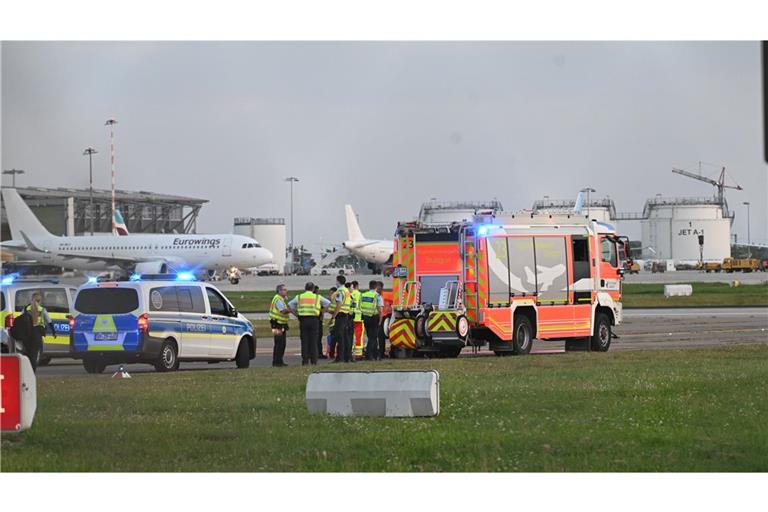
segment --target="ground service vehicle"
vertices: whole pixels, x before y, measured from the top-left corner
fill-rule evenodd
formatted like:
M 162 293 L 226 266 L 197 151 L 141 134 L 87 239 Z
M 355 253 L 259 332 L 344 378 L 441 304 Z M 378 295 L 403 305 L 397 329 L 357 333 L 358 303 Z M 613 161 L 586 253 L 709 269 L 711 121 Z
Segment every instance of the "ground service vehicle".
M 705 272 L 708 273 L 714 272 L 719 273 L 721 270 L 721 263 L 719 262 L 705 262 L 702 267 Z
M 544 340 L 565 340 L 567 349 L 589 349 L 607 352 L 611 342 L 613 326 L 622 322 L 621 296 L 624 262 L 629 244 L 625 237 L 618 237 L 611 226 L 579 216 L 563 215 L 475 215 L 471 221 L 443 226 L 429 226 L 416 222 L 400 223 L 396 231 L 393 280 L 393 311 L 388 331 L 393 351 L 408 354 L 423 352 L 456 358 L 464 346 L 488 345 L 497 355 L 528 354 L 535 337 Z
M 193 276 L 180 274 L 172 281 L 165 275 L 132 277 L 131 281 L 96 283 L 83 285 L 78 289 L 70 322 L 70 355 L 81 360 L 88 373 L 101 373 L 108 364 L 123 363 L 146 363 L 154 365 L 157 371 L 172 371 L 178 369 L 179 361 L 206 361 L 210 362 L 235 360 L 239 368 L 246 368 L 255 356 L 256 340 L 251 323 L 237 311 L 219 290 L 207 283 L 195 282 Z
M 746 272 L 751 272 L 760 270 L 760 262 L 754 258 L 725 258 L 721 266 L 722 270 L 729 273 L 737 271 Z
M 69 326 L 68 317 L 76 288 L 72 286 L 60 285 L 56 279 L 42 279 L 20 278 L 11 275 L 2 277 L 2 284 L 0 288 L 0 320 L 3 326 L 2 333 L 3 353 L 10 350 L 8 330 L 12 327 L 14 319 L 20 315 L 24 307 L 30 303 L 34 292 L 40 292 L 42 296 L 42 304 L 48 312 L 57 335 L 55 339 L 46 325 L 46 334 L 43 339 L 43 348 L 39 364 L 44 365 L 48 364 L 52 357 L 69 357 Z M 23 351 L 23 342 L 16 341 L 18 351 Z

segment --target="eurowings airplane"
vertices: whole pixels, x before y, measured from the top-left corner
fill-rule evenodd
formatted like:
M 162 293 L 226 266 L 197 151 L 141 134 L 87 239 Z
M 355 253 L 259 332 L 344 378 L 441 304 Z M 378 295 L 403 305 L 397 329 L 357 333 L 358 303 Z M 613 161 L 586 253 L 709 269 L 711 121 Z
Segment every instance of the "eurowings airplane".
M 348 240 L 342 244 L 346 249 L 370 263 L 377 264 L 384 264 L 392 259 L 394 248 L 394 244 L 393 240 L 370 240 L 365 238 L 362 233 L 358 222 L 351 205 L 345 205 L 346 213 L 346 220 L 348 235 Z
M 46 230 L 14 188 L 3 188 L 2 196 L 13 240 L 3 242 L 1 246 L 21 258 L 33 260 L 43 264 L 81 270 L 114 270 L 144 274 L 190 271 L 202 276 L 209 271 L 223 271 L 235 268 L 242 269 L 260 266 L 272 262 L 274 255 L 252 238 L 231 234 L 200 235 L 194 234 L 149 234 L 90 236 L 55 236 Z

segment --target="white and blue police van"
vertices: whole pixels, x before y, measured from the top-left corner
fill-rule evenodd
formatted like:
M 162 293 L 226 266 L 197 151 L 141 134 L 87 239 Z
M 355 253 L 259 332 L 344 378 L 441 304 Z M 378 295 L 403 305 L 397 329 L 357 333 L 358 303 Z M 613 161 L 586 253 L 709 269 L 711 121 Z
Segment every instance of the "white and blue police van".
M 251 322 L 242 315 L 218 289 L 207 283 L 197 282 L 192 274 L 182 273 L 175 275 L 132 276 L 128 281 L 104 282 L 89 282 L 78 288 L 74 301 L 70 329 L 70 356 L 81 360 L 86 371 L 90 373 L 102 373 L 107 365 L 125 363 L 144 363 L 153 365 L 157 371 L 164 372 L 177 370 L 181 361 L 235 361 L 238 368 L 247 368 L 256 351 L 256 340 Z

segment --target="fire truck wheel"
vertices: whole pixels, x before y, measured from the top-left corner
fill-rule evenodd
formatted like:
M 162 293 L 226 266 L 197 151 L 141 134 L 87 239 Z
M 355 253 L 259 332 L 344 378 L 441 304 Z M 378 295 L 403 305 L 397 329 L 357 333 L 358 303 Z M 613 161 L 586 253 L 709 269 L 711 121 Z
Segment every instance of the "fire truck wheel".
M 591 347 L 592 351 L 606 352 L 609 349 L 611 341 L 611 325 L 609 317 L 604 313 L 601 312 L 596 314 L 595 331 L 591 339 Z
M 463 347 L 443 347 L 440 351 L 441 356 L 445 358 L 457 358 L 461 352 Z
M 51 361 L 51 357 L 41 357 L 38 363 L 38 366 L 47 366 Z
M 107 365 L 102 362 L 98 360 L 94 360 L 84 359 L 83 362 L 83 366 L 87 373 L 95 374 L 99 374 L 103 372 Z
M 527 316 L 520 314 L 515 316 L 514 322 L 513 337 L 512 343 L 513 347 L 513 353 L 517 355 L 524 355 L 529 353 L 531 349 L 533 340 L 532 335 L 533 330 L 530 321 Z
M 469 324 L 467 319 L 464 315 L 460 315 L 457 319 L 456 326 L 456 331 L 458 336 L 462 341 L 466 341 L 469 333 Z
M 179 366 L 178 351 L 174 340 L 168 339 L 163 344 L 161 348 L 160 355 L 154 366 L 157 372 L 165 372 L 178 370 Z
M 427 338 L 426 325 L 426 316 L 421 315 L 416 318 L 415 323 L 415 333 L 417 338 L 423 339 Z

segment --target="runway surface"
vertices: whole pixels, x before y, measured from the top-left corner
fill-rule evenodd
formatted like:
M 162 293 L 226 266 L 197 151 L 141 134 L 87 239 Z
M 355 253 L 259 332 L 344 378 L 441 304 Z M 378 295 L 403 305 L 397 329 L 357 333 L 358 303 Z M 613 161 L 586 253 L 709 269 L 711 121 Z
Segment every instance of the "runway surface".
M 619 337 L 613 340 L 610 351 L 702 348 L 736 344 L 768 343 L 768 307 L 753 308 L 721 308 L 633 309 L 624 311 L 624 322 L 614 330 Z M 87 375 L 80 362 L 70 359 L 57 359 L 48 366 L 39 368 L 38 376 L 42 378 L 72 375 Z M 271 368 L 272 338 L 257 340 L 257 358 L 251 361 L 251 369 Z M 564 342 L 535 341 L 532 354 L 564 353 Z M 299 365 L 301 361 L 299 338 L 293 337 L 288 340 L 285 360 L 288 365 Z M 202 363 L 181 363 L 181 370 L 236 368 L 233 362 L 212 364 Z M 493 353 L 484 348 L 474 355 L 470 349 L 465 349 L 460 357 L 464 358 L 481 357 L 492 357 Z M 155 372 L 150 365 L 127 365 L 128 371 L 132 373 Z M 104 374 L 112 374 L 118 366 L 109 366 Z M 320 360 L 321 365 L 329 364 L 327 360 Z M 349 366 L 341 364 L 342 369 Z

